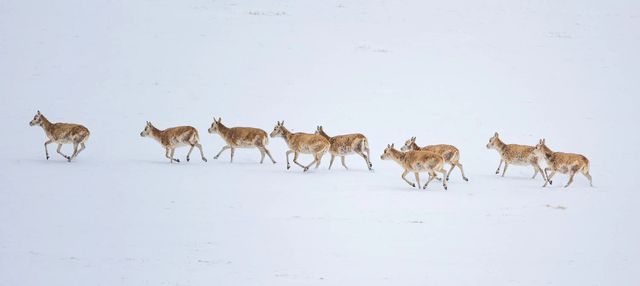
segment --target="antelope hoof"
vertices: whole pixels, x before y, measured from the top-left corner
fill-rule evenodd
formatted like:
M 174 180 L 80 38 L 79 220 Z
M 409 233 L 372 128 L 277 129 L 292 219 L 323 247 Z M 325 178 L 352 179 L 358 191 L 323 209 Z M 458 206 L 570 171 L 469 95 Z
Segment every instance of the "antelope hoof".
M 463 176 L 463 180 L 468 182 L 470 180 L 468 178 L 464 177 Z
M 499 170 L 498 169 L 495 173 L 495 174 L 499 174 Z
M 50 157 L 47 155 L 46 156 L 46 160 L 49 160 Z
M 307 172 L 309 168 L 307 167 L 306 166 L 303 170 L 303 172 Z
M 202 157 L 202 159 L 204 162 L 208 162 L 208 160 L 204 157 Z
M 551 186 L 553 183 L 553 181 L 549 180 L 548 182 Z
M 68 162 L 71 162 L 72 158 L 71 160 L 71 157 L 69 157 L 67 158 Z
M 218 159 L 219 156 L 215 156 L 214 159 Z
M 187 156 L 186 161 L 189 162 L 190 160 L 189 156 L 188 158 Z
M 447 190 L 449 188 L 446 186 L 444 186 L 444 189 Z
M 179 163 L 181 161 L 179 159 L 175 159 L 175 162 Z
M 416 185 L 415 184 L 411 184 L 412 187 L 416 187 Z
M 290 165 L 287 165 L 287 170 L 291 169 L 290 168 Z

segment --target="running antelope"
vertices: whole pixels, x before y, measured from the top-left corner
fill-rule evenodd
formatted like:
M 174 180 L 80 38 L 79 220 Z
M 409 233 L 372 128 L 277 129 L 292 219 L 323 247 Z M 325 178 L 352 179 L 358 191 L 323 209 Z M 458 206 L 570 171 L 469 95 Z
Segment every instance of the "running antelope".
M 368 142 L 367 138 L 361 134 L 350 134 L 331 137 L 325 133 L 322 126 L 317 126 L 316 134 L 322 136 L 330 142 L 330 146 L 329 151 L 331 155 L 329 170 L 330 170 L 336 156 L 340 156 L 342 164 L 347 170 L 348 168 L 345 163 L 345 155 L 357 154 L 364 158 L 368 168 L 371 172 L 372 168 L 372 165 L 370 161 Z
M 48 139 L 44 144 L 46 159 L 50 159 L 47 147 L 48 144 L 53 143 L 58 144 L 57 153 L 62 156 L 70 162 L 77 157 L 78 154 L 85 149 L 85 143 L 88 139 L 90 135 L 89 129 L 79 124 L 61 123 L 52 123 L 38 110 L 34 118 L 29 122 L 30 126 L 35 126 L 37 125 L 43 128 Z M 70 157 L 61 152 L 62 145 L 70 143 L 73 144 L 74 152 Z
M 190 160 L 190 154 L 196 146 L 200 151 L 202 160 L 207 163 L 207 160 L 204 156 L 203 150 L 201 145 L 199 142 L 199 137 L 198 132 L 194 127 L 188 126 L 184 126 L 169 128 L 164 130 L 160 130 L 153 126 L 152 123 L 147 121 L 145 128 L 139 135 L 143 137 L 151 137 L 160 143 L 166 150 L 165 156 L 169 159 L 171 163 L 181 161 L 178 159 L 174 159 L 174 152 L 177 147 L 186 146 L 191 146 L 191 147 L 186 157 L 187 162 Z
M 427 151 L 418 151 L 414 150 L 403 152 L 396 150 L 394 144 L 388 145 L 381 157 L 382 160 L 392 160 L 394 161 L 403 167 L 404 171 L 401 177 L 405 181 L 411 186 L 420 189 L 419 172 L 429 172 L 429 179 L 422 189 L 425 189 L 432 180 L 437 178 L 436 172 L 442 173 L 444 179 L 447 173 L 443 167 L 444 165 L 444 159 L 440 155 Z M 406 175 L 412 171 L 415 175 L 416 182 L 415 184 L 406 179 Z M 442 180 L 444 189 L 447 190 L 447 185 L 446 180 Z
M 502 174 L 503 178 L 509 165 L 509 164 L 525 166 L 528 165 L 532 166 L 534 170 L 534 174 L 532 179 L 536 177 L 539 172 L 546 182 L 546 177 L 539 164 L 539 159 L 534 153 L 534 147 L 532 146 L 512 144 L 506 144 L 501 141 L 497 132 L 489 139 L 489 143 L 485 146 L 489 149 L 493 149 L 497 150 L 501 157 L 501 161 L 495 174 L 499 174 L 501 166 L 504 162 L 504 168 Z
M 459 160 L 460 155 L 459 150 L 455 147 L 451 145 L 443 144 L 434 145 L 430 145 L 423 147 L 419 147 L 415 142 L 417 137 L 413 137 L 406 141 L 404 146 L 401 147 L 401 151 L 418 150 L 433 152 L 442 156 L 445 162 L 451 166 L 446 176 L 447 182 L 451 173 L 456 166 L 460 169 L 462 176 L 463 180 L 468 181 L 468 178 L 464 174 L 463 167 Z
M 547 166 L 544 171 L 547 178 L 543 186 L 544 188 L 547 184 L 552 184 L 552 179 L 556 172 L 559 172 L 563 174 L 569 174 L 569 180 L 564 187 L 568 187 L 573 181 L 574 176 L 579 170 L 589 181 L 591 187 L 592 185 L 592 178 L 589 172 L 589 161 L 585 156 L 578 154 L 555 152 L 552 151 L 546 146 L 545 139 L 541 139 L 537 145 L 536 145 L 534 153 L 538 156 L 543 158 L 547 161 Z M 552 171 L 549 175 L 548 171 Z
M 262 164 L 266 153 L 275 165 L 276 161 L 272 157 L 269 151 L 266 147 L 268 143 L 268 137 L 265 131 L 257 128 L 241 127 L 237 127 L 229 128 L 221 123 L 221 118 L 215 119 L 208 131 L 210 133 L 215 133 L 220 135 L 227 144 L 222 149 L 213 159 L 217 159 L 223 151 L 230 149 L 231 155 L 231 162 L 233 162 L 234 153 L 236 148 L 257 148 L 261 154 L 261 159 L 260 163 Z
M 330 147 L 329 141 L 320 135 L 304 133 L 292 133 L 284 127 L 284 121 L 278 122 L 270 136 L 272 137 L 281 137 L 285 140 L 290 150 L 286 151 L 287 169 L 290 169 L 289 158 L 290 153 L 294 153 L 293 162 L 299 166 L 302 167 L 305 172 L 315 163 L 317 169 L 319 166 L 323 155 Z M 307 154 L 314 154 L 314 160 L 309 165 L 305 166 L 297 162 L 298 156 L 300 153 Z

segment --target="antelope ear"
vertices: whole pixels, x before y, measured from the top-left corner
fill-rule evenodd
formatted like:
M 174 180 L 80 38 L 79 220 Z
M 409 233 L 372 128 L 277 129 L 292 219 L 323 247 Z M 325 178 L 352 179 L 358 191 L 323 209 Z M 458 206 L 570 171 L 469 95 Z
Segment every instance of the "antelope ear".
M 390 148 L 392 146 L 389 144 L 388 143 L 387 148 Z
M 281 126 L 285 125 L 284 124 L 284 119 L 281 123 Z
M 42 113 L 38 110 L 37 113 L 39 115 Z
M 391 148 L 394 148 L 394 143 L 392 143 L 391 146 Z
M 221 117 L 219 117 L 217 122 L 220 123 L 221 123 Z
M 415 141 L 416 139 L 415 135 L 414 137 L 411 138 L 412 141 Z
M 546 139 L 542 139 L 541 142 L 543 144 L 545 144 Z

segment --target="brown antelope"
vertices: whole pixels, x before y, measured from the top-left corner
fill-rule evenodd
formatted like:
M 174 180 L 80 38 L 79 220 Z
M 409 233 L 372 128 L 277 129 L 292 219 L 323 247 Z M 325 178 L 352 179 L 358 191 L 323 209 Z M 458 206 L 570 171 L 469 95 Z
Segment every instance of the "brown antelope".
M 181 161 L 178 159 L 174 159 L 174 152 L 177 147 L 186 146 L 191 146 L 191 147 L 185 159 L 189 162 L 191 153 L 196 146 L 200 151 L 202 160 L 207 163 L 201 144 L 199 142 L 199 137 L 198 132 L 194 127 L 188 126 L 184 126 L 169 128 L 164 130 L 160 130 L 153 126 L 152 123 L 147 121 L 145 128 L 139 135 L 143 137 L 151 137 L 160 143 L 166 150 L 165 156 L 169 159 L 171 163 Z
M 462 176 L 463 180 L 468 181 L 468 178 L 464 174 L 463 167 L 459 160 L 460 155 L 459 150 L 455 147 L 451 145 L 443 144 L 434 145 L 430 145 L 423 147 L 419 147 L 415 142 L 417 137 L 413 137 L 405 142 L 405 146 L 401 147 L 401 151 L 418 150 L 427 151 L 438 154 L 442 156 L 446 164 L 448 164 L 451 166 L 446 176 L 447 182 L 451 173 L 456 166 L 460 169 Z
M 293 162 L 299 166 L 302 167 L 305 172 L 315 163 L 317 169 L 319 166 L 323 155 L 330 147 L 329 141 L 320 135 L 304 133 L 292 133 L 284 127 L 284 121 L 278 122 L 270 136 L 272 137 L 281 137 L 285 140 L 290 150 L 286 151 L 287 169 L 290 169 L 289 158 L 290 153 L 294 153 Z M 314 154 L 314 160 L 308 166 L 304 166 L 297 162 L 298 156 L 300 153 L 307 154 Z
M 350 134 L 331 137 L 325 133 L 322 126 L 317 126 L 316 134 L 322 136 L 330 142 L 330 147 L 329 151 L 331 155 L 329 170 L 330 170 L 336 156 L 340 156 L 342 164 L 347 170 L 348 168 L 345 163 L 345 155 L 357 154 L 364 158 L 365 161 L 369 170 L 372 170 L 372 165 L 370 161 L 368 142 L 367 138 L 361 134 Z
M 266 132 L 258 128 L 238 127 L 229 128 L 221 123 L 221 118 L 215 119 L 208 131 L 210 133 L 215 133 L 220 135 L 227 144 L 222 149 L 213 159 L 217 159 L 223 151 L 230 149 L 231 155 L 231 162 L 233 162 L 234 153 L 236 148 L 257 148 L 261 154 L 261 159 L 260 163 L 262 164 L 266 153 L 275 165 L 276 161 L 272 157 L 269 151 L 266 147 L 268 143 L 268 137 Z
M 402 152 L 394 148 L 394 144 L 388 145 L 381 157 L 382 160 L 393 160 L 404 168 L 404 171 L 401 177 L 405 181 L 411 186 L 420 188 L 419 172 L 429 172 L 429 179 L 422 189 L 425 189 L 430 182 L 437 177 L 436 172 L 442 173 L 444 179 L 446 176 L 447 172 L 443 167 L 445 162 L 441 155 L 426 151 L 419 151 L 413 150 Z M 415 175 L 416 182 L 415 184 L 406 179 L 406 175 L 412 171 Z M 442 180 L 444 189 L 447 190 L 447 185 L 446 180 Z
M 89 129 L 79 124 L 61 123 L 52 123 L 38 110 L 34 118 L 29 122 L 30 126 L 41 126 L 45 132 L 46 135 L 49 140 L 44 143 L 45 153 L 47 161 L 50 157 L 47 148 L 47 144 L 54 143 L 58 144 L 57 153 L 62 156 L 70 162 L 77 157 L 78 154 L 85 149 L 85 143 L 88 139 L 90 135 Z M 70 157 L 61 152 L 62 145 L 70 143 L 73 144 L 74 152 Z
M 536 177 L 539 172 L 546 182 L 546 177 L 539 164 L 539 159 L 534 153 L 534 147 L 532 146 L 512 144 L 506 144 L 501 141 L 497 132 L 489 139 L 489 143 L 485 146 L 489 149 L 493 149 L 497 150 L 501 157 L 501 161 L 495 174 L 499 174 L 501 166 L 504 162 L 504 168 L 502 174 L 503 178 L 509 165 L 509 164 L 525 166 L 528 165 L 532 166 L 534 170 L 534 174 L 532 179 Z
M 568 187 L 573 181 L 574 176 L 577 172 L 581 172 L 589 181 L 591 187 L 592 185 L 592 178 L 589 172 L 589 161 L 585 156 L 578 154 L 555 152 L 552 151 L 546 146 L 545 139 L 541 139 L 537 145 L 536 145 L 534 153 L 538 156 L 543 158 L 547 161 L 547 166 L 544 171 L 547 178 L 543 186 L 544 188 L 547 184 L 552 184 L 552 179 L 556 172 L 559 172 L 563 174 L 569 174 L 569 180 L 564 187 Z

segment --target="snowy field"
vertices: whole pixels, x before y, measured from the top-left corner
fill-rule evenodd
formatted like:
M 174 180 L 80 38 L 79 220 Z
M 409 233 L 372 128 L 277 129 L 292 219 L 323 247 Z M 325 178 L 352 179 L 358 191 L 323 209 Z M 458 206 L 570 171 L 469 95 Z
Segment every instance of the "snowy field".
M 473 1 L 371 0 L 285 1 L 203 0 L 160 1 L 122 0 L 62 1 L 0 0 L 0 119 L 3 123 L 0 145 L 0 285 L 586 285 L 640 285 L 640 181 L 638 176 L 640 103 L 640 3 L 636 1 Z M 348 172 L 337 161 L 330 172 L 326 155 L 320 168 L 304 174 L 298 166 L 285 170 L 285 142 L 272 137 L 268 146 L 278 163 L 260 165 L 258 150 L 238 150 L 231 165 L 228 151 L 217 160 L 212 159 L 224 144 L 219 136 L 206 133 L 215 115 L 229 126 L 255 126 L 270 132 L 279 119 L 291 130 L 311 132 L 320 124 L 329 135 L 360 132 L 369 137 L 374 172 L 368 172 L 361 157 L 347 157 Z M 557 175 L 552 187 L 542 189 L 543 179 L 531 179 L 532 168 L 511 166 L 505 179 L 495 175 L 499 154 L 484 147 L 496 130 L 506 143 L 534 144 L 542 137 L 553 150 L 581 153 L 590 158 L 594 188 L 579 174 L 570 189 L 561 188 L 568 176 Z M 400 177 L 402 170 L 393 162 L 379 160 L 386 143 L 400 144 L 415 135 L 419 145 L 446 143 L 458 146 L 469 182 L 462 181 L 459 170 L 452 173 L 448 192 L 435 182 L 426 190 L 411 189 Z M 158 142 L 138 136 L 148 119 L 161 128 L 187 124 L 198 128 L 209 163 L 198 160 L 169 165 Z M 85 152 L 69 164 L 49 146 L 52 159 L 45 161 L 43 129 L 27 125 L 39 108 L 52 121 L 83 123 L 92 131 Z M 184 159 L 188 148 L 177 149 L 178 158 Z M 301 161 L 308 164 L 312 156 L 302 155 Z

